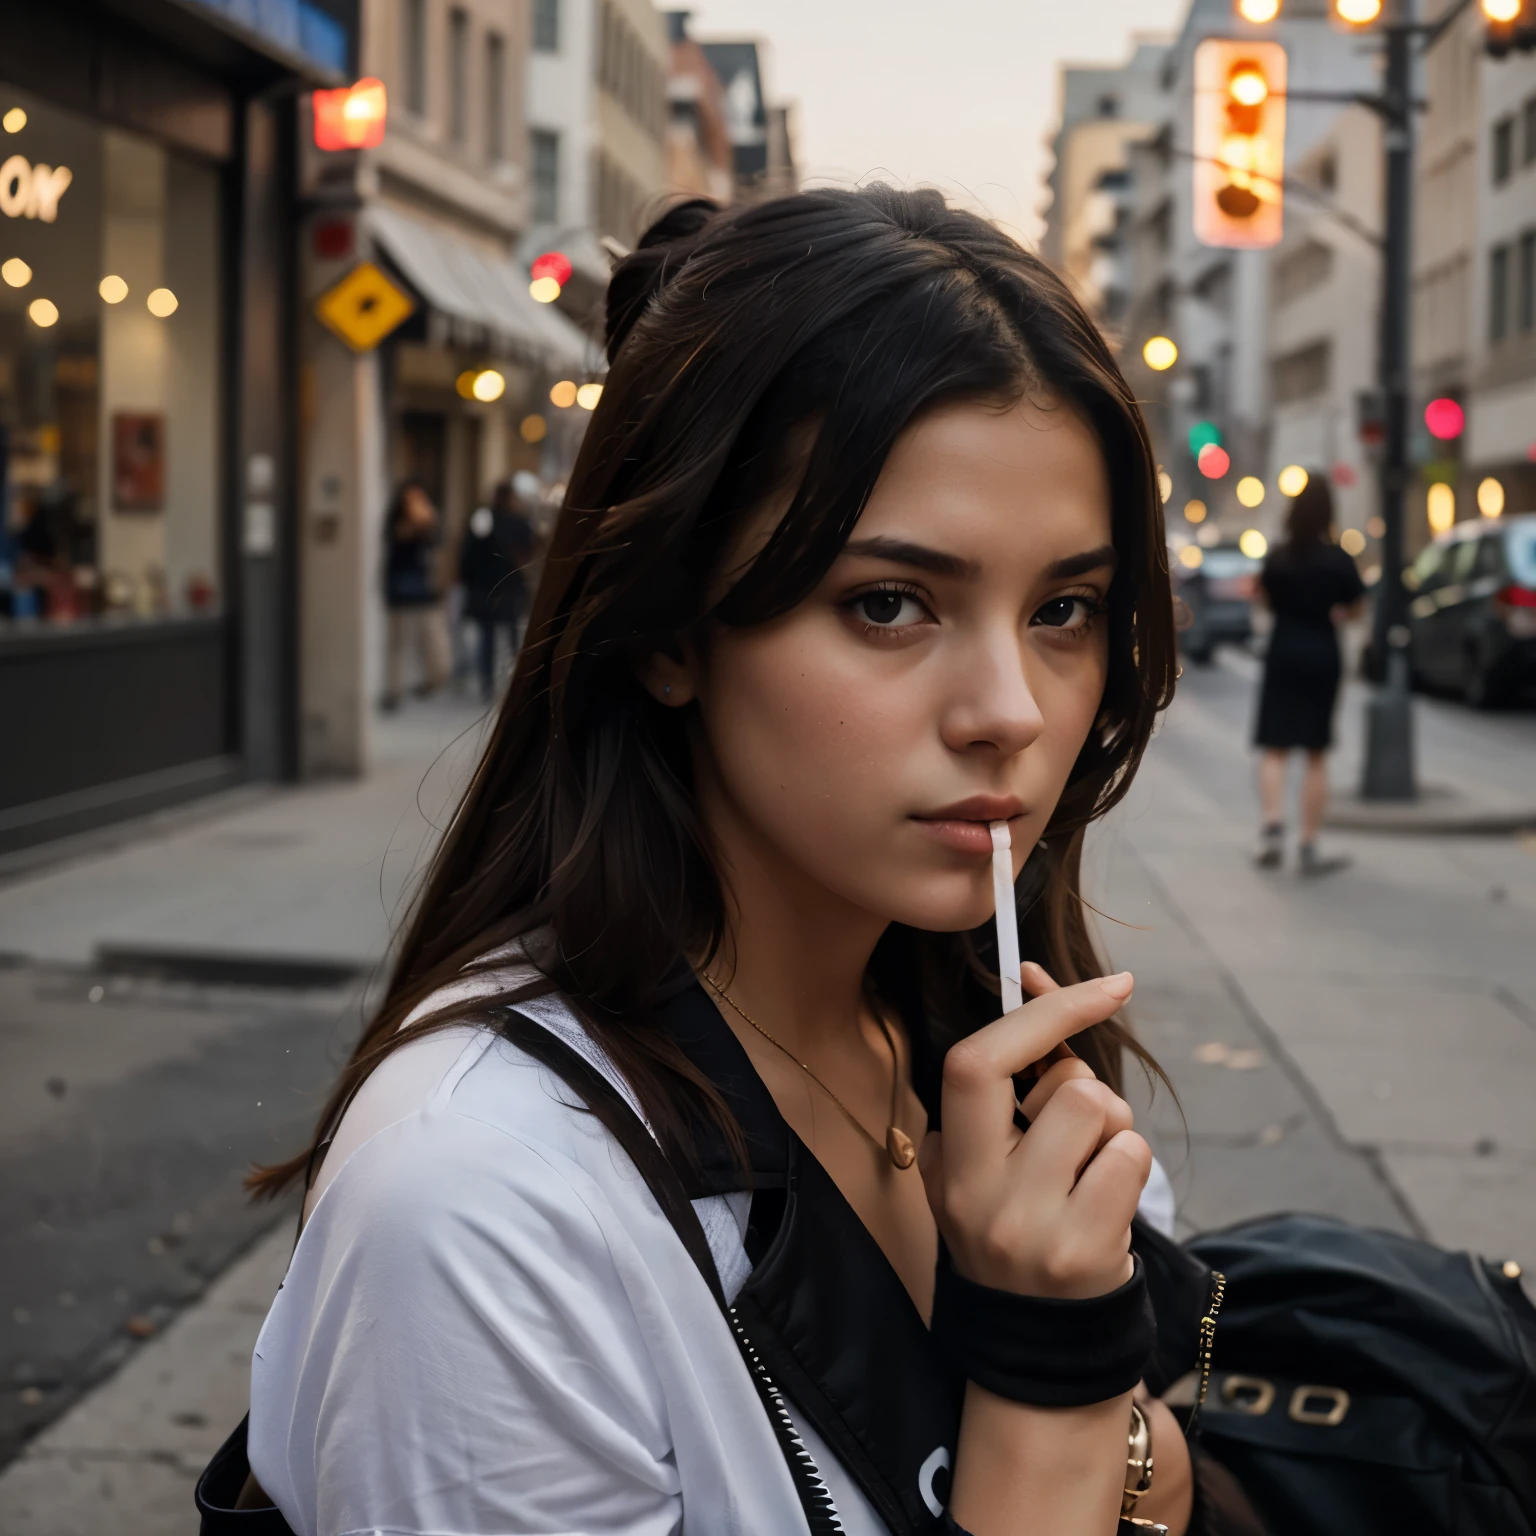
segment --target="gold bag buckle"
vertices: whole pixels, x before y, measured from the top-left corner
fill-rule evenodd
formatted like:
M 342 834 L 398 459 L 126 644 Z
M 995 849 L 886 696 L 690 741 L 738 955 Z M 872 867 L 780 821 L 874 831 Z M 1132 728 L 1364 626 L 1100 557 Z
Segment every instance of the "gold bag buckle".
M 1342 1388 L 1310 1384 L 1298 1386 L 1292 1394 L 1288 1408 L 1288 1418 L 1300 1424 L 1334 1427 L 1343 1421 L 1349 1409 L 1351 1400 L 1349 1393 Z M 1312 1406 L 1318 1400 L 1326 1400 L 1327 1407 Z

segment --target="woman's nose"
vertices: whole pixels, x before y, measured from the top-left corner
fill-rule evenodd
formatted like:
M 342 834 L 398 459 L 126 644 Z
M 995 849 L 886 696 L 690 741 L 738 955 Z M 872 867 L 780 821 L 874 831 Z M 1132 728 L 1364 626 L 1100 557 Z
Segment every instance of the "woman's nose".
M 955 670 L 956 690 L 946 707 L 941 725 L 941 737 L 950 749 L 962 753 L 988 747 L 1007 757 L 1022 751 L 1038 738 L 1044 727 L 1043 715 L 1025 671 L 1023 651 L 1016 636 L 1010 634 L 980 648 Z

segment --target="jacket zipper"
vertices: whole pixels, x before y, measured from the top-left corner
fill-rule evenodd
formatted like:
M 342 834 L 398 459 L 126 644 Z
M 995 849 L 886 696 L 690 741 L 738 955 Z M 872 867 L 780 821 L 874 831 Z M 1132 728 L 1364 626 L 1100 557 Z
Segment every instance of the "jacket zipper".
M 1193 1437 L 1208 1392 L 1217 1319 L 1225 1297 L 1226 1277 L 1222 1272 L 1212 1270 L 1211 1275 L 1211 1288 L 1206 1310 L 1200 1321 L 1195 1366 L 1197 1377 L 1197 1387 L 1194 1404 L 1185 1432 L 1186 1440 Z

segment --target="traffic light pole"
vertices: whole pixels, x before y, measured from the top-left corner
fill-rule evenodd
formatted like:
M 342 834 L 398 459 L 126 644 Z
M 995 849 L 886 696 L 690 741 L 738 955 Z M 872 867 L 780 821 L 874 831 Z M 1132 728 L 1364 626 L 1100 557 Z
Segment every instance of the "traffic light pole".
M 1411 383 L 1411 293 L 1413 132 L 1412 69 L 1415 28 L 1406 14 L 1411 0 L 1395 0 L 1395 14 L 1385 29 L 1386 52 L 1381 110 L 1385 146 L 1383 276 L 1380 318 L 1379 379 L 1384 417 L 1383 452 L 1380 467 L 1381 569 L 1370 644 L 1378 665 L 1384 667 L 1384 681 L 1367 705 L 1365 755 L 1359 792 L 1363 800 L 1413 800 L 1417 795 L 1407 621 L 1408 594 L 1403 582 L 1405 505 L 1409 479 L 1408 430 Z

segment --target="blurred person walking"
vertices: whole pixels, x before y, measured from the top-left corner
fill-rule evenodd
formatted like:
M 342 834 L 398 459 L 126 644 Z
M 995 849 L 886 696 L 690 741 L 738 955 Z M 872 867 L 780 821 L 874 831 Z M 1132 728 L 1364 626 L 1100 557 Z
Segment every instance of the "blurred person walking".
M 399 485 L 386 518 L 385 596 L 387 612 L 386 681 L 383 708 L 397 709 L 405 684 L 408 657 L 414 652 L 422 675 L 417 691 L 425 697 L 447 683 L 451 671 L 450 649 L 442 598 L 435 570 L 435 557 L 441 542 L 441 519 L 423 484 L 409 479 Z
M 1265 661 L 1254 740 L 1263 751 L 1258 774 L 1263 823 L 1256 864 L 1270 870 L 1283 864 L 1286 773 L 1290 752 L 1298 748 L 1307 754 L 1300 806 L 1299 872 L 1304 875 L 1324 875 L 1348 866 L 1348 858 L 1320 856 L 1315 845 L 1329 796 L 1326 755 L 1332 745 L 1332 720 L 1343 668 L 1336 626 L 1359 613 L 1364 587 L 1353 560 L 1334 542 L 1332 489 L 1322 476 L 1313 476 L 1291 502 L 1287 515 L 1285 540 L 1269 553 L 1259 579 L 1259 596 L 1271 609 L 1275 621 Z
M 520 631 L 527 606 L 525 571 L 533 556 L 534 528 L 523 512 L 511 480 L 498 484 L 490 506 L 478 508 L 470 519 L 460 550 L 459 575 L 464 595 L 464 615 L 474 623 L 478 632 L 478 669 L 482 698 L 489 703 L 495 695 L 496 632 L 505 630 L 513 658 L 519 649 Z

